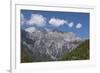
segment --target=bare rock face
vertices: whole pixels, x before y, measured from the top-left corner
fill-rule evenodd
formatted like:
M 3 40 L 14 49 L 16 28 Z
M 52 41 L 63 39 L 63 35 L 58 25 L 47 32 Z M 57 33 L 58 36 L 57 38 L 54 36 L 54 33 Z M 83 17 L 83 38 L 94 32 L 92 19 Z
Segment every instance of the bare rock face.
M 81 41 L 82 40 L 77 37 L 76 36 L 73 32 L 65 32 L 55 31 L 57 30 L 53 31 L 48 31 L 44 29 L 43 30 L 39 30 L 35 29 L 33 31 L 31 27 L 31 31 L 29 31 L 29 28 L 25 30 L 21 30 L 21 43 L 27 47 L 32 53 L 33 59 L 35 61 L 50 61 L 61 60 L 61 59 L 64 54 L 64 53 L 69 52 L 75 48 L 80 44 Z

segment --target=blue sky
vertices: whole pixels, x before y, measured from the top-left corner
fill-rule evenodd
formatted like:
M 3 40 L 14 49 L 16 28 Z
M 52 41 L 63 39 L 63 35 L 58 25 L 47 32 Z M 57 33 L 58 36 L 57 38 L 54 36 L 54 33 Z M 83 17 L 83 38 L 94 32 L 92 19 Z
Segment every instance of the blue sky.
M 74 32 L 78 37 L 85 38 L 89 38 L 89 13 L 84 13 L 80 12 L 82 13 L 76 12 L 60 12 L 56 11 L 58 12 L 54 11 L 44 11 L 28 10 L 21 10 L 21 26 L 26 28 L 31 27 L 46 28 L 50 30 L 55 29 L 56 29 L 63 32 Z

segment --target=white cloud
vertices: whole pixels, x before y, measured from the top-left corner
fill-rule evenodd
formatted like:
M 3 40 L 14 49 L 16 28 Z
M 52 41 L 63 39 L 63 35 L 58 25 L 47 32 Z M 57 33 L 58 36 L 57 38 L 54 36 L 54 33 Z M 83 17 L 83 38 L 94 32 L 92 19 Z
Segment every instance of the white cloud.
M 22 26 L 25 22 L 25 19 L 23 14 L 21 14 L 20 18 L 21 16 L 21 24 Z
M 30 25 L 43 26 L 45 26 L 46 22 L 46 18 L 42 15 L 38 14 L 32 14 L 30 20 L 27 21 L 27 24 Z
M 55 18 L 51 18 L 49 21 L 49 24 L 54 25 L 52 26 L 58 27 L 65 24 L 66 23 L 68 22 L 62 19 Z
M 37 29 L 34 27 L 30 27 L 25 29 L 26 32 L 30 32 L 31 33 L 35 31 Z
M 74 22 L 70 22 L 68 25 L 69 27 L 73 27 L 74 26 Z
M 80 23 L 79 22 L 76 26 L 77 30 L 78 29 L 82 28 L 82 24 Z

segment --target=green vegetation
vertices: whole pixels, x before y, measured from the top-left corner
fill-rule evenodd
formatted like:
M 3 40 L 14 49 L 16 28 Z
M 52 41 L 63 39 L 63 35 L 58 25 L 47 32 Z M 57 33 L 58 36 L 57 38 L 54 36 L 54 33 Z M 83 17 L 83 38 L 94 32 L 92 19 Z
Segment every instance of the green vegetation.
M 87 41 L 82 42 L 78 47 L 74 49 L 70 52 L 68 54 L 68 51 L 65 55 L 64 53 L 63 60 L 84 60 L 89 59 L 89 53 L 90 55 L 89 51 L 89 47 L 90 49 L 89 44 L 89 40 L 85 40 Z
M 21 45 L 21 63 L 32 62 L 33 61 L 32 56 L 32 55 L 28 49 L 22 44 Z

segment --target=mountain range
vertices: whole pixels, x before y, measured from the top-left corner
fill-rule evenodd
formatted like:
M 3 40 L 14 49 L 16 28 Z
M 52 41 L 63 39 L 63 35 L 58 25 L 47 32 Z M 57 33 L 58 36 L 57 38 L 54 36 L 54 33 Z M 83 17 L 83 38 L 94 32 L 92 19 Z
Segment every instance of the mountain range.
M 37 62 L 52 61 L 57 61 L 64 60 L 61 58 L 63 58 L 65 54 L 71 52 L 76 48 L 83 42 L 87 40 L 88 39 L 83 39 L 77 36 L 76 35 L 75 33 L 71 32 L 63 32 L 59 31 L 56 29 L 50 30 L 45 28 L 43 29 L 37 29 L 33 27 L 28 27 L 30 28 L 22 29 L 21 32 L 21 62 Z

